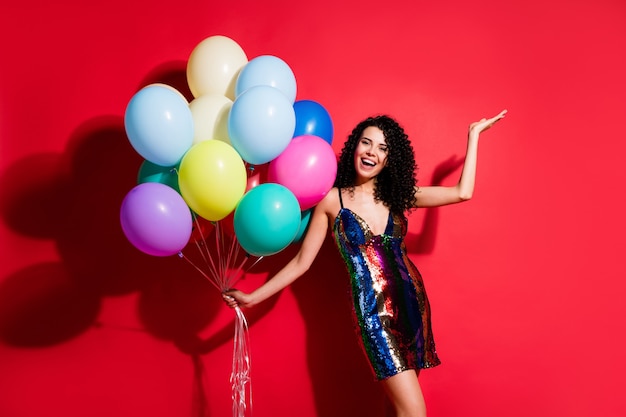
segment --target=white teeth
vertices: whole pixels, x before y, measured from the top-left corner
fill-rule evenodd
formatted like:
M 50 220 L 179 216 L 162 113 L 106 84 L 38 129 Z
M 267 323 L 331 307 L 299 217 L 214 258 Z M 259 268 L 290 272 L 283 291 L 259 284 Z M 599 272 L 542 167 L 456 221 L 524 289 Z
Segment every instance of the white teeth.
M 362 163 L 365 165 L 371 166 L 375 166 L 375 163 L 373 161 L 366 159 L 362 159 Z

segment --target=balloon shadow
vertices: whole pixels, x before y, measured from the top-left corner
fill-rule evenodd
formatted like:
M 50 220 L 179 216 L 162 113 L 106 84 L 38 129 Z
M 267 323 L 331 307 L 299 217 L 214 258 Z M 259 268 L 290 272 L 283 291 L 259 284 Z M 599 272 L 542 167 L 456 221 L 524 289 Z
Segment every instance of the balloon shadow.
M 186 75 L 186 71 L 187 61 L 179 60 L 164 63 L 156 67 L 145 76 L 140 85 L 142 87 L 152 84 L 157 83 L 165 84 L 175 89 L 183 95 L 189 103 L 194 99 L 194 98 L 189 87 Z
M 100 309 L 100 298 L 97 293 L 81 288 L 74 284 L 63 263 L 48 262 L 30 265 L 4 279 L 0 288 L 0 336 L 4 342 L 16 347 L 37 347 L 48 346 L 63 342 L 82 332 L 94 322 Z
M 121 118 L 108 116 L 94 119 L 85 123 L 74 132 L 64 153 L 41 153 L 29 155 L 8 167 L 0 178 L 2 193 L 1 215 L 8 228 L 20 235 L 39 240 L 51 240 L 56 244 L 60 258 L 58 262 L 28 265 L 3 280 L 0 289 L 0 299 L 10 298 L 15 300 L 3 308 L 0 331 L 0 336 L 5 342 L 18 346 L 46 346 L 62 342 L 79 334 L 95 322 L 102 297 L 134 291 L 146 283 L 146 278 L 129 274 L 128 264 L 143 262 L 142 258 L 125 240 L 119 226 L 119 205 L 126 189 L 130 187 L 135 177 L 138 160 L 126 140 Z M 50 317 L 58 318 L 54 326 L 47 327 L 36 323 L 46 323 Z
M 159 302 L 151 308 L 140 310 L 146 325 L 142 331 L 150 332 L 156 337 L 175 340 L 206 326 L 221 304 L 219 296 L 178 257 L 153 257 L 140 252 L 128 242 L 120 226 L 119 211 L 123 197 L 136 185 L 137 173 L 143 159 L 134 152 L 126 137 L 122 117 L 107 116 L 93 119 L 83 124 L 72 135 L 64 153 L 44 153 L 29 155 L 7 168 L 0 177 L 2 196 L 0 214 L 7 227 L 17 234 L 39 240 L 52 240 L 58 249 L 59 261 L 43 264 L 33 263 L 5 278 L 0 286 L 0 300 L 13 300 L 3 303 L 0 339 L 17 346 L 48 346 L 75 337 L 92 325 L 109 326 L 96 320 L 103 297 L 139 292 Z M 56 314 L 61 318 L 53 327 L 34 326 L 38 319 L 43 323 Z M 57 312 L 54 307 L 64 303 L 69 312 L 74 307 L 76 314 Z M 214 309 L 203 307 L 212 294 Z M 70 294 L 75 301 L 65 302 Z

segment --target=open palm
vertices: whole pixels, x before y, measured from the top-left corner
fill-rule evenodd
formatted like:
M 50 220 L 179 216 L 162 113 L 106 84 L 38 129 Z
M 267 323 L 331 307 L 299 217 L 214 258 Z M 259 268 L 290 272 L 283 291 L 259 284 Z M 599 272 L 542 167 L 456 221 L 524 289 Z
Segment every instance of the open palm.
M 479 121 L 470 124 L 469 129 L 470 133 L 476 133 L 478 134 L 488 129 L 501 119 L 505 117 L 507 110 L 502 110 L 499 114 L 493 117 L 488 119 L 484 118 Z

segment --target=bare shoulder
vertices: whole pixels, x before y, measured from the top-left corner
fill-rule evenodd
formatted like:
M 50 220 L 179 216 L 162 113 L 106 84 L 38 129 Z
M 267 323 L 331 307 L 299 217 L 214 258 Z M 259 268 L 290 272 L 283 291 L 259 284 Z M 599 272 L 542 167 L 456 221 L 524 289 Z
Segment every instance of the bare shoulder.
M 338 213 L 341 206 L 339 200 L 338 190 L 336 187 L 332 187 L 324 197 L 317 205 L 316 210 L 320 210 L 324 212 L 328 218 L 334 218 Z

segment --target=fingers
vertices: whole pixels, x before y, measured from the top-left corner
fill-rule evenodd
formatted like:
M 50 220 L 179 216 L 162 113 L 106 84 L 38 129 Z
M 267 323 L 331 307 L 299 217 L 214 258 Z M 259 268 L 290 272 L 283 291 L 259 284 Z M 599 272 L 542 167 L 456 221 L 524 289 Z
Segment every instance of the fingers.
M 492 118 L 493 122 L 495 122 L 505 117 L 505 116 L 508 111 L 506 109 L 504 110 L 503 110 L 497 115 Z
M 495 116 L 489 119 L 487 119 L 483 118 L 480 122 L 477 123 L 477 125 L 482 125 L 484 126 L 483 130 L 486 130 L 491 127 L 497 122 L 501 119 L 505 117 L 507 110 L 505 109 Z
M 227 305 L 231 308 L 235 308 L 235 307 L 239 306 L 239 302 L 233 296 L 229 295 L 226 293 L 222 293 L 222 297 Z
M 484 118 L 477 122 L 471 123 L 469 127 L 470 134 L 479 134 L 487 130 L 493 126 L 496 122 L 505 117 L 507 110 L 503 110 L 497 115 L 493 117 L 488 119 Z
M 503 118 L 504 118 L 507 112 L 507 110 L 504 110 L 500 112 L 500 113 L 493 117 L 488 119 L 483 119 L 479 122 L 483 123 L 486 122 L 486 124 L 490 127 L 498 121 Z

